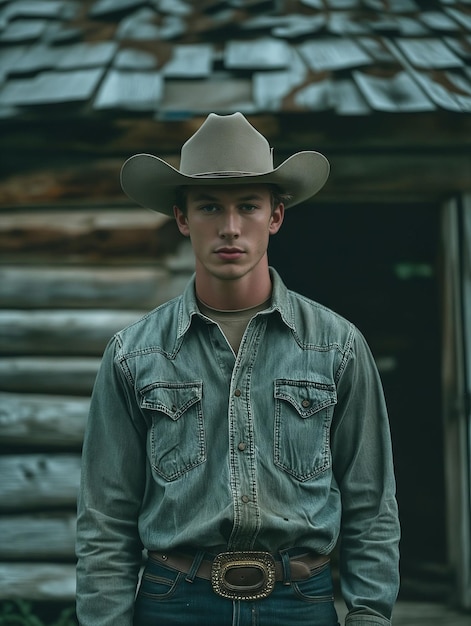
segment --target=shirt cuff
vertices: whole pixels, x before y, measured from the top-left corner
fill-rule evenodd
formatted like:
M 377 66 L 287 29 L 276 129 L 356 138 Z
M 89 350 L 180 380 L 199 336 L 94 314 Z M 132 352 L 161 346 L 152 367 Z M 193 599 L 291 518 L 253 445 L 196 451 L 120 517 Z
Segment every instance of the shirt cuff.
M 375 615 L 357 614 L 347 615 L 345 622 L 345 626 L 391 626 L 391 620 Z

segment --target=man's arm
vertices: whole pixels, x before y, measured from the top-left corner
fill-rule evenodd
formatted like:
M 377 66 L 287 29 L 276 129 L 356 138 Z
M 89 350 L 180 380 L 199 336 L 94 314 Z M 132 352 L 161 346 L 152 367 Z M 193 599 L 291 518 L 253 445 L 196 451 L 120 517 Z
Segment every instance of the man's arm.
M 338 402 L 333 420 L 332 437 L 333 471 L 340 490 L 342 502 L 342 517 L 339 555 L 341 590 L 348 609 L 346 626 L 387 626 L 390 622 L 391 614 L 399 589 L 399 575 L 398 571 L 400 531 L 395 494 L 395 484 L 389 423 L 380 379 L 371 353 L 363 337 L 358 331 L 338 382 Z
M 145 479 L 145 440 L 132 417 L 133 389 L 124 378 L 114 362 L 115 340 L 112 340 L 106 349 L 93 391 L 82 456 L 82 471 L 78 507 L 76 552 L 78 557 L 77 572 L 77 613 L 80 626 L 132 626 L 133 607 L 142 549 L 138 533 L 138 516 Z

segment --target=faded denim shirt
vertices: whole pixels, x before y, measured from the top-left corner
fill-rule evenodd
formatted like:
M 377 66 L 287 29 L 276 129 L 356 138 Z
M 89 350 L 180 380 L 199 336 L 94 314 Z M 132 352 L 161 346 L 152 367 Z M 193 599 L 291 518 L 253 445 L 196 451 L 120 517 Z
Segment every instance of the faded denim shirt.
M 352 324 L 322 306 L 287 289 L 275 271 L 271 269 L 273 285 L 271 306 L 251 319 L 236 357 L 218 326 L 199 312 L 192 281 L 181 296 L 163 305 L 113 337 L 106 350 L 93 393 L 84 444 L 77 536 L 77 610 L 81 626 L 130 626 L 143 548 L 166 551 L 184 546 L 275 551 L 293 546 L 308 548 L 325 555 L 331 552 L 340 536 L 339 561 L 342 593 L 349 611 L 346 623 L 350 626 L 387 626 L 398 591 L 398 553 L 399 531 L 389 425 L 382 388 L 374 361 L 362 335 Z

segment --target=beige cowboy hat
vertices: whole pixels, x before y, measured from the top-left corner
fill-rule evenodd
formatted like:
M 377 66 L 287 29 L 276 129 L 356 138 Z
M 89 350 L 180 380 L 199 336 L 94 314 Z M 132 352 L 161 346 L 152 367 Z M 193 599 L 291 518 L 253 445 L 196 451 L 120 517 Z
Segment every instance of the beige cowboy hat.
M 128 196 L 142 206 L 172 216 L 176 189 L 181 186 L 217 184 L 222 185 L 255 183 L 260 184 L 276 184 L 282 192 L 291 196 L 284 206 L 289 208 L 315 195 L 324 185 L 328 177 L 330 168 L 328 160 L 320 153 L 312 151 L 304 151 L 294 154 L 277 167 L 273 168 L 273 153 L 266 138 L 255 129 L 240 112 L 222 116 L 211 113 L 200 127 L 182 146 L 179 170 L 158 157 L 148 154 L 138 154 L 131 157 L 125 162 L 121 170 L 121 186 Z

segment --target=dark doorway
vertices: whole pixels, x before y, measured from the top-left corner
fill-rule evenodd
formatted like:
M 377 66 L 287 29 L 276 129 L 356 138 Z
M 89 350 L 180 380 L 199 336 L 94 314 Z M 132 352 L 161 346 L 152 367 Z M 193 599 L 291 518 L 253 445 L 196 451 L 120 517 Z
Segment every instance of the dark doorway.
M 438 257 L 440 238 L 440 210 L 438 206 L 421 204 L 386 204 L 310 205 L 288 210 L 282 230 L 271 242 L 269 252 L 270 262 L 279 272 L 289 287 L 329 307 L 355 323 L 367 338 L 380 370 L 389 410 L 395 456 L 398 498 L 402 525 L 402 571 L 404 576 L 433 571 L 446 562 L 445 505 L 441 391 L 441 341 Z

